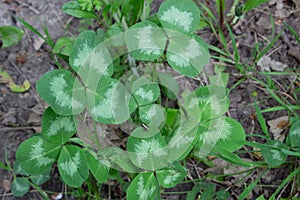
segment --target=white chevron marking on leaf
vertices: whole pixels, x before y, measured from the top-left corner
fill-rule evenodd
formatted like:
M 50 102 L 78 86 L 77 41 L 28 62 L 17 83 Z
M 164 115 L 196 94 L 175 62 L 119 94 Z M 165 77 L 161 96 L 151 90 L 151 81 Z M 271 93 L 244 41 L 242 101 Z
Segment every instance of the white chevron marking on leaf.
M 219 140 L 225 140 L 229 138 L 229 136 L 231 133 L 232 128 L 230 124 L 222 119 L 218 119 L 221 120 L 214 124 L 215 127 L 210 127 L 210 130 L 199 135 L 199 140 L 205 142 L 209 144 L 213 144 L 217 142 Z
M 94 52 L 92 55 L 90 64 L 92 68 L 97 70 L 99 74 L 100 73 L 103 74 L 105 76 L 109 75 L 108 74 L 108 67 L 110 63 L 108 63 L 107 58 L 104 57 L 104 53 L 103 50 L 99 50 L 99 52 Z
M 157 113 L 155 108 L 153 105 L 148 111 L 148 112 L 143 115 L 143 119 L 144 118 L 148 120 L 151 120 Z
M 52 121 L 50 127 L 49 126 L 49 131 L 46 133 L 50 136 L 56 135 L 61 129 L 62 129 L 68 132 L 70 132 L 74 130 L 76 128 L 73 125 L 73 123 L 70 118 L 66 117 L 61 117 L 63 118 L 57 118 L 56 120 Z
M 138 31 L 136 37 L 137 38 L 139 42 L 138 45 L 138 49 L 140 49 L 142 53 L 149 55 L 152 54 L 158 55 L 161 53 L 158 46 L 155 44 L 151 36 L 152 31 L 151 30 L 152 27 L 150 26 L 146 27 L 145 27 Z
M 146 92 L 143 88 L 139 88 L 134 94 L 141 97 L 143 99 L 150 101 L 152 101 L 154 97 L 154 95 L 152 91 L 152 90 Z
M 79 51 L 76 58 L 74 60 L 74 65 L 77 67 L 81 67 L 81 66 L 84 62 L 85 60 L 88 56 L 92 50 L 88 45 L 86 40 L 85 43 L 83 43 L 80 47 Z
M 114 106 L 115 102 L 112 100 L 117 100 L 119 95 L 117 91 L 116 90 L 117 84 L 112 84 L 111 88 L 108 89 L 104 95 L 105 97 L 105 99 L 103 100 L 91 110 L 91 113 L 97 117 L 100 117 L 108 119 L 112 118 L 114 115 L 114 110 L 116 109 L 113 109 L 115 105 Z
M 173 24 L 177 25 L 181 27 L 187 32 L 191 29 L 191 25 L 193 20 L 192 15 L 192 13 L 185 11 L 181 11 L 174 6 L 170 6 L 172 7 L 165 11 L 161 17 L 161 20 L 171 24 Z
M 136 192 L 139 196 L 140 197 L 139 200 L 149 200 L 149 199 L 153 194 L 155 190 L 155 187 L 152 187 L 148 189 L 149 188 L 144 188 L 144 179 L 141 175 L 139 178 L 138 187 L 136 191 Z
M 50 82 L 50 89 L 53 93 L 53 97 L 54 96 L 56 100 L 56 104 L 64 108 L 70 108 L 79 109 L 83 107 L 83 104 L 76 100 L 75 100 L 67 93 L 65 91 L 67 87 L 67 83 L 64 78 L 64 74 L 61 74 L 57 76 L 52 78 L 52 79 Z
M 78 151 L 73 158 L 72 158 L 68 161 L 62 162 L 64 163 L 60 163 L 60 165 L 63 171 L 68 175 L 72 177 L 78 170 L 78 168 L 80 165 L 80 154 Z
M 179 67 L 188 67 L 191 60 L 202 55 L 203 53 L 203 52 L 198 43 L 195 39 L 191 39 L 189 42 L 188 46 L 182 51 L 175 54 L 172 54 L 169 58 L 172 62 L 176 63 Z
M 174 170 L 169 170 L 169 174 L 172 174 L 167 176 L 166 176 L 164 180 L 164 184 L 167 185 L 173 182 L 178 181 L 176 180 L 180 177 L 180 173 L 179 173 Z
M 167 152 L 163 151 L 163 147 L 157 140 L 153 139 L 149 141 L 144 140 L 140 140 L 142 141 L 136 144 L 135 145 L 135 151 L 137 155 L 137 161 L 139 165 L 141 165 L 147 157 L 147 155 L 151 154 L 152 152 L 155 156 L 159 157 L 167 155 Z
M 43 143 L 42 139 L 39 139 L 34 145 L 33 143 L 30 153 L 31 160 L 35 159 L 37 162 L 37 166 L 40 167 L 47 165 L 55 161 L 54 159 L 50 158 L 45 156 L 44 149 L 42 147 Z

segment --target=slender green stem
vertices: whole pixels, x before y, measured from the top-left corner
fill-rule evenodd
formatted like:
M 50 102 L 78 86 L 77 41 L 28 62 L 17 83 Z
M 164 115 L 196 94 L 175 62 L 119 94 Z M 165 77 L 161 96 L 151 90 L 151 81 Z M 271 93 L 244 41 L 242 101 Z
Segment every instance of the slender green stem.
M 98 200 L 102 200 L 101 199 L 100 193 L 98 188 L 96 179 L 95 178 L 91 173 L 90 175 L 90 180 L 89 178 L 91 185 L 92 189 L 96 199 Z

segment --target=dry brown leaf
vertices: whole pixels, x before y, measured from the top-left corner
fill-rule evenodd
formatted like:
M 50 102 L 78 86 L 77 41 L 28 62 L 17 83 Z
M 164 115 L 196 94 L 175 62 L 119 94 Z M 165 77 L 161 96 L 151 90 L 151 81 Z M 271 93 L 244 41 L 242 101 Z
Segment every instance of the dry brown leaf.
M 273 135 L 275 140 L 279 140 L 279 141 L 283 142 L 285 138 L 285 136 L 286 135 L 282 134 L 284 130 L 288 128 L 289 126 L 289 120 L 288 116 L 282 116 L 277 118 L 276 118 L 267 122 L 270 127 L 269 130 Z
M 271 29 L 272 27 L 272 26 L 270 22 L 270 17 L 267 15 L 263 15 L 263 17 L 262 15 L 256 23 L 257 25 L 266 29 Z
M 5 190 L 7 193 L 11 188 L 11 184 L 9 180 L 5 179 L 3 179 L 2 182 L 2 186 Z
M 288 65 L 275 60 L 273 60 L 268 56 L 264 55 L 257 63 L 258 66 L 260 66 L 262 71 L 272 71 L 270 70 L 279 71 L 283 71 L 286 67 L 287 69 Z

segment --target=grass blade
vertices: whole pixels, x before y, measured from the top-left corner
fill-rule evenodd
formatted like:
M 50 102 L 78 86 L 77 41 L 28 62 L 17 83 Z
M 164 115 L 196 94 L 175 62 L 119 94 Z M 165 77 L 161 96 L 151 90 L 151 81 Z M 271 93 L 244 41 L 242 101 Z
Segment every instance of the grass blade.
M 12 171 L 12 169 L 8 166 L 7 166 L 3 163 L 0 161 L 0 168 L 4 170 Z
M 272 138 L 269 135 L 268 130 L 265 119 L 264 118 L 261 112 L 261 111 L 258 106 L 256 100 L 254 103 L 255 111 L 256 109 L 257 118 L 261 127 L 261 128 L 263 132 L 269 141 Z
M 277 195 L 285 186 L 289 182 L 294 178 L 294 176 L 298 175 L 300 172 L 300 166 L 296 168 L 293 172 L 289 174 L 287 178 L 284 179 L 280 185 L 272 195 L 269 199 L 275 199 L 275 198 Z
M 270 169 L 267 169 L 257 177 L 254 182 L 249 185 L 242 193 L 238 198 L 238 200 L 242 200 L 246 198 L 255 187 L 258 183 L 259 180 L 268 172 L 269 172 Z
M 278 40 L 283 32 L 284 31 L 281 31 L 266 47 L 261 51 L 255 61 L 256 62 L 262 58 L 267 52 Z
M 218 53 L 225 56 L 230 56 L 228 53 L 223 51 L 219 48 L 215 46 L 211 45 L 207 45 L 209 49 Z
M 16 17 L 17 20 L 21 22 L 24 26 L 32 32 L 34 33 L 40 37 L 45 41 L 47 41 L 47 39 L 36 29 L 24 20 L 22 18 Z
M 295 38 L 298 43 L 300 44 L 300 38 L 296 30 L 292 28 L 289 24 L 285 23 L 284 24 L 287 28 L 292 34 Z
M 234 53 L 235 64 L 238 65 L 240 61 L 239 53 L 238 50 L 234 35 L 233 34 L 231 29 L 228 23 L 226 21 L 227 30 L 228 28 L 230 38 L 232 42 L 232 46 Z
M 252 76 L 251 77 L 251 78 L 259 83 L 265 87 L 273 98 L 280 104 L 285 108 L 291 112 L 295 115 L 298 116 L 297 112 L 294 111 L 296 110 L 291 109 L 290 106 L 292 105 L 289 105 L 283 102 L 273 90 L 269 89 L 268 85 L 263 82 L 264 81 L 259 80 Z
M 199 3 L 204 10 L 208 15 L 208 16 L 216 22 L 217 22 L 217 20 L 211 10 L 206 6 L 199 1 Z
M 46 25 L 43 25 L 42 27 L 46 35 L 47 39 L 45 41 L 50 47 L 51 45 L 52 50 L 54 48 L 55 44 L 55 43 L 52 39 L 49 33 L 48 29 Z
M 269 108 L 262 110 L 261 109 L 261 113 L 274 112 L 274 111 L 287 110 L 287 108 L 283 106 L 278 106 L 270 108 Z M 290 105 L 289 107 L 288 105 L 288 110 L 300 110 L 300 105 Z
M 43 199 L 48 200 L 49 200 L 48 196 L 47 195 L 39 186 L 34 184 L 30 182 L 29 182 L 31 186 L 39 192 L 43 198 Z

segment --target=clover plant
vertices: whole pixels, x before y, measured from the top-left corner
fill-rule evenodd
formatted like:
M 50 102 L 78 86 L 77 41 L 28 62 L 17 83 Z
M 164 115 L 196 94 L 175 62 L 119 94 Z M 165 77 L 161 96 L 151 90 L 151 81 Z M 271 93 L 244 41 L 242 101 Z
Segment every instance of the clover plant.
M 210 78 L 210 85 L 199 87 L 192 91 L 179 92 L 179 87 L 175 78 L 169 73 L 163 72 L 156 67 L 155 63 L 166 63 L 178 73 L 187 77 L 195 77 L 199 75 L 204 67 L 210 60 L 207 46 L 200 37 L 195 34 L 200 18 L 199 9 L 192 1 L 168 0 L 161 5 L 157 14 L 159 22 L 144 20 L 123 31 L 113 28 L 106 32 L 102 30 L 92 31 L 85 31 L 79 34 L 75 41 L 68 40 L 73 48 L 63 52 L 65 56 L 69 56 L 70 69 L 56 69 L 45 74 L 36 83 L 37 93 L 50 105 L 43 114 L 42 123 L 42 131 L 22 143 L 17 150 L 16 157 L 17 161 L 24 172 L 32 176 L 47 173 L 56 162 L 62 180 L 70 187 L 79 187 L 92 176 L 99 184 L 107 182 L 110 177 L 110 172 L 114 169 L 128 173 L 132 179 L 126 193 L 129 200 L 160 199 L 161 188 L 170 188 L 175 186 L 187 176 L 188 172 L 182 161 L 192 154 L 199 158 L 204 158 L 209 152 L 233 152 L 242 147 L 245 136 L 243 128 L 237 121 L 224 116 L 229 107 L 228 93 L 226 86 L 228 78 L 228 74 L 218 73 Z M 118 146 L 100 145 L 106 143 L 96 137 L 104 133 L 97 133 L 96 124 L 121 125 L 128 122 L 133 127 L 129 134 L 125 149 Z M 69 10 L 71 5 L 79 10 L 82 5 L 85 9 L 81 12 L 76 12 L 79 16 L 83 12 L 92 13 L 92 9 L 98 9 L 98 1 L 88 1 L 92 4 L 79 4 L 73 1 L 64 6 L 63 10 L 68 13 L 76 11 Z M 89 130 L 89 126 L 84 126 L 90 118 L 94 121 L 94 129 L 87 131 L 91 139 L 88 143 L 82 135 L 82 126 Z M 177 101 L 178 107 L 172 108 L 164 106 L 164 97 Z M 139 68 L 135 65 L 136 60 L 151 66 L 152 72 L 140 74 L 147 71 L 146 67 Z M 122 66 L 121 58 L 128 57 L 129 67 Z M 63 42 L 59 40 L 56 47 L 57 53 L 62 46 Z M 123 68 L 122 76 L 116 76 L 116 72 Z M 22 184 L 24 179 L 17 179 Z
M 278 166 L 285 163 L 289 155 L 291 156 L 295 156 L 300 157 L 300 119 L 296 118 L 293 122 L 289 131 L 289 133 L 286 142 L 284 143 L 278 140 L 270 140 L 260 147 L 262 156 L 264 157 L 267 164 L 271 166 Z

